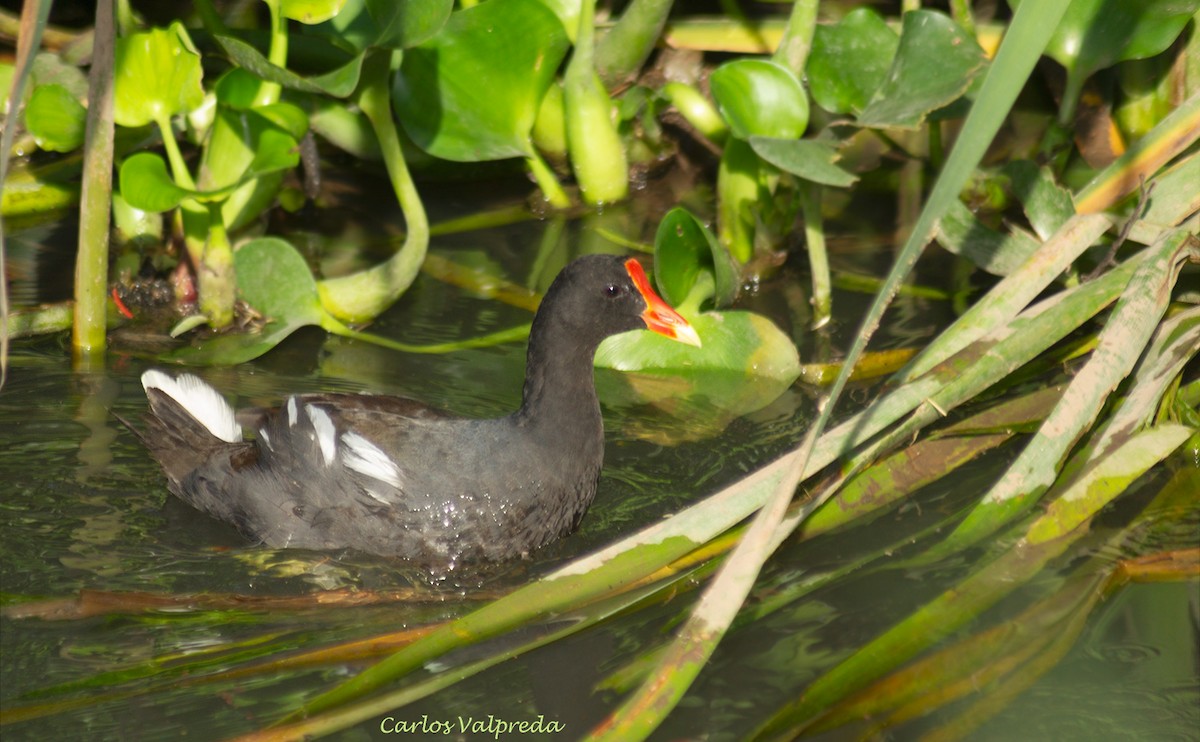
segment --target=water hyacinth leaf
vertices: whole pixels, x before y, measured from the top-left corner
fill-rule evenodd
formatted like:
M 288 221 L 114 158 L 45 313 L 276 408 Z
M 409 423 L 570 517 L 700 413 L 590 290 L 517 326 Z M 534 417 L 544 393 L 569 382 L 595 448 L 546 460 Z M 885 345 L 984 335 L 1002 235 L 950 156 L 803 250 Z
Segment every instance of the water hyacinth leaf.
M 55 84 L 36 86 L 25 108 L 25 123 L 28 130 L 34 137 L 38 147 L 45 151 L 64 152 L 72 151 L 82 146 L 84 139 L 86 111 L 82 105 L 65 87 Z
M 295 323 L 272 321 L 264 325 L 257 333 L 227 333 L 209 339 L 200 345 L 182 347 L 163 355 L 162 359 L 166 361 L 196 365 L 236 365 L 248 362 L 260 357 L 272 349 L 306 323 Z
M 918 10 L 904 14 L 900 39 L 894 60 L 882 84 L 857 119 L 862 126 L 916 128 L 926 114 L 950 104 L 962 95 L 986 65 L 986 58 L 979 44 L 947 15 L 936 11 Z
M 453 0 L 345 0 L 341 11 L 327 22 L 305 27 L 306 34 L 330 37 L 339 46 L 348 46 L 359 52 L 375 47 L 406 49 L 421 43 L 436 35 L 446 23 L 453 7 Z
M 749 139 L 750 145 L 758 155 L 771 164 L 804 180 L 834 187 L 847 187 L 854 184 L 859 178 L 834 164 L 839 157 L 837 150 L 830 144 L 821 141 L 798 139 L 788 139 L 760 136 L 754 136 Z
M 799 81 L 786 67 L 772 61 L 761 59 L 740 59 L 721 65 L 710 77 L 711 91 L 720 111 L 736 137 L 746 139 L 754 135 L 783 138 L 799 138 L 807 127 L 809 114 L 807 97 Z
M 302 324 L 320 324 L 325 314 L 319 300 L 316 282 L 305 260 L 291 244 L 281 238 L 265 237 L 249 241 L 234 253 L 234 263 L 241 297 L 252 307 L 269 319 Z
M 366 5 L 380 32 L 373 43 L 378 46 L 406 49 L 417 45 L 431 38 L 440 32 L 449 20 L 453 6 L 453 0 L 366 0 Z
M 711 271 L 715 284 L 714 304 L 727 307 L 736 297 L 738 289 L 738 272 L 729 254 L 719 243 L 715 235 L 689 211 L 682 207 L 676 207 L 664 216 L 656 233 L 654 271 L 656 285 L 669 303 L 676 306 L 686 301 L 694 286 L 701 271 Z
M 810 91 L 815 102 L 828 111 L 839 114 L 860 113 L 884 82 L 899 44 L 899 37 L 875 10 L 863 7 L 855 9 L 834 25 L 817 25 L 814 33 L 812 49 L 806 68 Z
M 177 185 L 168 171 L 165 161 L 156 153 L 142 152 L 131 156 L 122 163 L 119 173 L 119 185 L 121 194 L 129 204 L 135 208 L 154 213 L 171 210 L 188 198 L 204 201 L 216 200 L 227 196 L 232 189 L 226 188 L 203 191 L 189 189 Z
M 345 0 L 280 0 L 280 11 L 284 17 L 306 24 L 316 24 L 327 20 L 337 15 L 345 3 Z
M 1084 81 L 1095 72 L 1122 61 L 1152 57 L 1166 50 L 1180 34 L 1191 17 L 1200 7 L 1200 0 L 1073 0 L 1047 46 L 1046 54 L 1064 66 L 1068 73 L 1068 89 L 1077 91 Z M 1021 0 L 1008 0 L 1014 10 L 1021 4 Z
M 405 52 L 393 89 L 395 107 L 408 134 L 418 146 L 437 157 L 457 161 L 482 161 L 526 156 L 531 153 L 530 135 L 540 103 L 568 47 L 565 33 L 556 16 L 537 0 L 493 0 L 454 14 L 437 36 Z
M 66 61 L 58 54 L 47 52 L 38 52 L 29 67 L 29 80 L 34 88 L 46 85 L 61 85 L 78 101 L 86 100 L 88 93 L 88 82 L 86 73 L 79 67 Z M 5 102 L 9 93 L 9 81 L 0 74 L 0 89 L 4 90 Z M 11 66 L 6 67 L 11 72 Z
M 300 109 L 286 103 L 278 103 L 245 113 L 246 128 L 253 157 L 242 175 L 242 179 L 249 179 L 270 173 L 295 168 L 299 163 L 298 141 L 307 129 L 307 118 Z
M 330 95 L 336 98 L 346 98 L 356 89 L 361 72 L 362 54 L 355 55 L 327 72 L 309 76 L 301 76 L 287 69 L 271 63 L 262 53 L 248 43 L 232 36 L 218 35 L 214 38 L 229 57 L 241 68 L 266 81 L 278 84 L 285 88 L 301 92 Z
M 606 339 L 597 351 L 595 363 L 597 367 L 629 372 L 654 373 L 686 377 L 697 372 L 732 372 L 747 378 L 780 381 L 786 389 L 800 374 L 799 358 L 795 345 L 773 322 L 763 316 L 744 311 L 704 312 L 685 317 L 702 339 L 703 347 L 697 348 L 682 344 L 653 333 L 638 331 L 620 334 Z
M 225 104 L 219 105 L 208 143 L 202 155 L 199 187 L 205 191 L 223 191 L 231 194 L 222 207 L 222 217 L 227 229 L 236 229 L 255 219 L 273 202 L 282 179 L 282 171 L 293 169 L 299 164 L 298 142 L 307 127 L 307 117 L 302 110 L 289 103 L 277 103 L 252 109 L 241 109 Z M 189 233 L 204 233 L 208 228 L 185 223 Z M 225 77 L 249 78 L 242 70 L 239 75 Z M 223 84 L 221 93 L 234 86 Z
M 216 83 L 213 87 L 218 104 L 230 108 L 240 110 L 247 110 L 255 107 L 257 98 L 262 85 L 262 80 L 250 71 L 241 67 L 234 67 L 218 78 Z
M 266 353 L 300 327 L 325 324 L 328 316 L 321 306 L 314 278 L 303 258 L 290 243 L 274 236 L 249 241 L 234 253 L 234 265 L 239 293 L 244 301 L 267 318 L 267 322 L 258 332 L 224 334 L 207 340 L 201 345 L 181 348 L 167 354 L 166 358 L 173 361 L 201 364 L 232 365 L 249 361 Z
M 204 92 L 201 85 L 202 73 L 200 58 L 182 24 L 176 22 L 166 29 L 153 29 L 123 37 L 117 41 L 114 68 L 114 122 L 121 126 L 137 127 L 166 120 L 175 115 L 189 112 L 203 104 Z
M 309 125 L 308 116 L 302 108 L 284 101 L 255 108 L 254 113 L 266 120 L 298 142 L 307 133 Z

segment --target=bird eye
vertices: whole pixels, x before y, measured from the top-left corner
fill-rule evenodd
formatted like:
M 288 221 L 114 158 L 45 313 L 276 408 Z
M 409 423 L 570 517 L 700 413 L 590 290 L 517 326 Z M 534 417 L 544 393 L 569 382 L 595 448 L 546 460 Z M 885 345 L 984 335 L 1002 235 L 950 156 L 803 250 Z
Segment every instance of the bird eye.
M 624 292 L 624 287 L 617 284 L 607 284 L 604 289 L 606 296 L 615 298 L 621 296 Z

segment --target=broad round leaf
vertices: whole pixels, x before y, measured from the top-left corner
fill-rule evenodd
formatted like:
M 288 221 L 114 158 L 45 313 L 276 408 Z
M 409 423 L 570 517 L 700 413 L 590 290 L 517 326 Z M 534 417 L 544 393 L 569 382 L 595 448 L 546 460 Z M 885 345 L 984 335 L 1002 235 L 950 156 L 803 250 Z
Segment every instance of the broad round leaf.
M 320 324 L 324 314 L 318 295 L 316 282 L 305 260 L 291 244 L 281 238 L 265 237 L 249 241 L 234 252 L 234 262 L 239 294 L 252 307 L 270 319 L 296 325 Z
M 805 70 L 813 100 L 827 111 L 840 114 L 861 112 L 886 77 L 899 43 L 898 36 L 874 9 L 863 7 L 852 11 L 836 24 L 816 26 L 812 48 Z
M 916 128 L 928 113 L 952 103 L 966 91 L 975 77 L 985 68 L 986 58 L 978 43 L 947 15 L 936 11 L 916 10 L 904 14 L 899 45 L 891 67 L 884 81 L 858 119 L 861 125 L 875 127 L 893 127 Z
M 195 50 L 183 26 L 177 21 L 168 28 L 136 33 L 118 40 L 115 53 L 114 92 L 114 121 L 121 126 L 137 127 L 192 111 L 203 103 L 204 92 L 201 86 L 202 72 L 199 55 Z
M 799 358 L 794 344 L 772 321 L 758 314 L 744 311 L 711 311 L 687 318 L 704 342 L 701 348 L 683 344 L 648 331 L 634 331 L 611 337 L 602 344 L 596 355 L 596 365 L 623 371 L 656 371 L 664 373 L 687 375 L 690 370 L 727 371 L 737 372 L 748 378 L 775 378 L 789 384 L 799 376 Z
M 72 151 L 82 146 L 86 127 L 86 110 L 65 87 L 55 84 L 38 86 L 34 89 L 25 109 L 25 124 L 40 148 L 47 151 L 64 152 Z
M 436 157 L 457 161 L 481 161 L 525 156 L 531 152 L 530 134 L 541 101 L 567 49 L 567 38 L 557 17 L 537 0 L 492 0 L 454 14 L 435 38 L 405 52 L 399 75 L 395 79 L 394 102 L 406 131 L 415 144 Z
M 711 231 L 684 207 L 676 207 L 667 213 L 661 221 L 655 237 L 654 270 L 656 284 L 663 297 L 672 305 L 678 305 L 686 301 L 701 271 L 713 272 L 715 286 L 714 302 L 718 306 L 728 306 L 736 296 L 738 287 L 738 273 L 732 259 Z
M 163 159 L 155 153 L 143 152 L 132 155 L 122 163 L 119 173 L 120 192 L 129 205 L 141 210 L 156 213 L 171 210 L 177 206 L 185 199 L 194 195 L 192 191 L 179 187 L 172 178 Z
M 808 125 L 809 108 L 806 94 L 796 77 L 785 67 L 775 62 L 762 59 L 740 59 L 724 64 L 713 72 L 710 79 L 711 90 L 721 112 L 736 137 L 746 139 L 755 135 L 785 138 L 799 138 Z

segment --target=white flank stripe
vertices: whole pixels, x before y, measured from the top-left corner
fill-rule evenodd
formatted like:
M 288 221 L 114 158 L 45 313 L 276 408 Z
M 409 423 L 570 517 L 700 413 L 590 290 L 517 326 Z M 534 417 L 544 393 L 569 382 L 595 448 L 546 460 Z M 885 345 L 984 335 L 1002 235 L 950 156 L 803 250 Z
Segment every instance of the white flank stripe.
M 348 468 L 388 484 L 398 489 L 402 487 L 402 472 L 391 458 L 374 444 L 356 433 L 351 432 L 342 434 L 341 440 L 345 447 L 342 456 L 343 463 Z
M 144 389 L 156 388 L 166 394 L 185 409 L 184 410 L 216 437 L 227 442 L 235 443 L 243 441 L 242 430 L 236 421 L 233 409 L 215 389 L 194 375 L 181 373 L 178 377 L 172 377 L 158 370 L 149 370 L 144 372 L 141 378 Z
M 305 405 L 305 411 L 312 422 L 326 467 L 331 465 L 336 453 L 335 427 L 327 412 L 312 405 Z
M 294 426 L 297 421 L 297 407 L 294 397 L 289 397 L 287 404 L 288 422 L 290 427 Z

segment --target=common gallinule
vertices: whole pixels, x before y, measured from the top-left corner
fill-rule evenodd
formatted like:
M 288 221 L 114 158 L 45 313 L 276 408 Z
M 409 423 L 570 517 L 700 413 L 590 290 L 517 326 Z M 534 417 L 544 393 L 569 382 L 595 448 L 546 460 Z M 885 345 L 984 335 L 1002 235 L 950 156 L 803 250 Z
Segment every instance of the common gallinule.
M 522 405 L 515 413 L 495 420 L 453 417 L 408 399 L 380 395 L 335 393 L 289 396 L 281 408 L 265 413 L 254 440 L 245 440 L 232 408 L 217 391 L 193 375 L 148 370 L 141 377 L 150 405 L 142 440 L 166 472 L 170 490 L 189 504 L 233 525 L 248 536 L 274 548 L 352 549 L 444 567 L 470 561 L 496 561 L 523 555 L 575 529 L 593 499 L 603 458 L 603 426 L 593 380 L 593 356 L 604 337 L 642 327 L 695 346 L 701 344 L 693 328 L 654 292 L 637 260 L 596 254 L 573 261 L 554 280 L 536 314 L 530 334 Z

